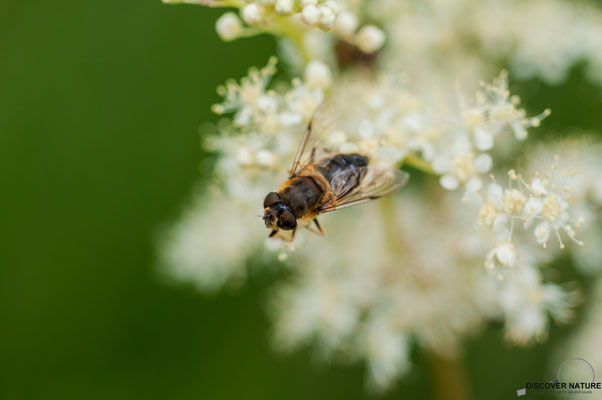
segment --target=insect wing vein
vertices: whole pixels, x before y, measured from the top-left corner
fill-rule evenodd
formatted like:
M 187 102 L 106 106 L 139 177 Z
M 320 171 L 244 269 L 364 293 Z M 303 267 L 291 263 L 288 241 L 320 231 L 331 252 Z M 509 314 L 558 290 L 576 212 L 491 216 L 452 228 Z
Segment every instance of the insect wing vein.
M 343 171 L 332 178 L 331 182 L 334 195 L 333 200 L 320 209 L 321 213 L 328 212 L 354 205 L 360 204 L 377 199 L 400 189 L 407 183 L 409 176 L 406 172 L 393 169 L 378 169 L 367 167 L 363 167 L 354 169 Z M 360 183 L 357 185 L 355 179 L 359 179 Z

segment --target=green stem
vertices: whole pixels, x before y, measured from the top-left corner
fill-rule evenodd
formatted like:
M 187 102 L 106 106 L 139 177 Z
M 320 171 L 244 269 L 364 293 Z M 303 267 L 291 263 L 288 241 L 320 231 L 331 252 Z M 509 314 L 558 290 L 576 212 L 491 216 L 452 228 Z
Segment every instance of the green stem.
M 432 377 L 435 389 L 436 398 L 443 400 L 469 400 L 470 398 L 468 387 L 462 365 L 461 360 L 457 358 L 450 358 L 444 357 L 431 351 L 428 356 L 430 362 Z
M 391 196 L 385 196 L 378 200 L 378 204 L 385 235 L 385 243 L 390 254 L 399 255 L 403 252 L 406 247 L 405 239 L 402 230 L 400 229 L 397 211 L 395 201 L 395 197 L 390 195 Z
M 264 32 L 272 34 L 286 38 L 292 41 L 295 45 L 306 63 L 310 60 L 309 52 L 304 43 L 304 34 L 307 30 L 294 25 L 284 16 L 280 16 L 276 15 L 274 19 L 268 28 L 264 29 Z
M 437 175 L 429 163 L 412 153 L 409 153 L 405 158 L 403 162 L 405 164 L 422 171 L 429 174 Z

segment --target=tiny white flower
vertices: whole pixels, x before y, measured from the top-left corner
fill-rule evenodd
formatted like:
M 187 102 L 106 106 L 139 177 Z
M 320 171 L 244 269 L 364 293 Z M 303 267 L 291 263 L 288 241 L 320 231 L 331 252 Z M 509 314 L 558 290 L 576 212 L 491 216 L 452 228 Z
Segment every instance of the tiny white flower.
M 454 177 L 450 175 L 445 175 L 440 178 L 440 183 L 443 188 L 450 191 L 454 190 L 458 188 L 459 184 L 458 180 Z
M 273 167 L 277 166 L 278 162 L 278 158 L 276 154 L 270 151 L 265 150 L 261 150 L 257 152 L 256 157 L 256 161 L 260 166 L 267 167 Z
M 503 203 L 504 193 L 503 189 L 499 184 L 493 183 L 488 186 L 487 197 L 487 199 L 490 201 L 499 209 L 503 208 Z
M 505 214 L 497 214 L 493 221 L 492 228 L 492 232 L 496 240 L 500 241 L 507 240 L 510 235 L 510 217 Z
M 403 123 L 406 128 L 410 130 L 415 132 L 419 132 L 423 130 L 424 126 L 424 121 L 422 117 L 418 112 L 413 112 L 415 113 L 411 113 L 403 118 Z
M 307 85 L 310 88 L 327 89 L 332 83 L 332 77 L 330 69 L 324 62 L 316 60 L 309 62 L 305 69 L 304 78 Z
M 386 39 L 385 33 L 379 28 L 373 25 L 365 25 L 360 29 L 355 38 L 355 43 L 363 52 L 368 53 L 373 53 L 379 50 L 383 45 Z
M 342 144 L 339 149 L 341 153 L 354 153 L 359 151 L 359 146 L 355 143 L 349 142 L 345 142 L 347 143 Z
M 500 268 L 511 268 L 515 266 L 517 261 L 517 254 L 513 244 L 510 242 L 501 242 L 496 244 L 494 248 L 487 254 L 486 261 L 485 265 L 492 270 Z
M 409 348 L 407 340 L 404 336 L 397 333 L 383 321 L 371 321 L 363 335 L 363 343 L 368 361 L 369 375 L 369 383 L 374 390 L 379 390 L 387 386 L 395 376 L 404 373 L 409 366 L 408 359 Z
M 347 141 L 347 136 L 343 131 L 339 130 L 335 130 L 332 134 L 329 135 L 327 139 L 329 144 L 337 148 Z
M 492 149 L 494 145 L 494 139 L 493 135 L 481 128 L 477 126 L 474 130 L 475 145 L 478 150 L 482 151 L 486 151 Z
M 510 242 L 506 242 L 498 245 L 495 250 L 497 259 L 499 260 L 501 264 L 507 266 L 512 267 L 516 264 L 517 256 L 514 246 Z
M 540 198 L 536 197 L 532 197 L 525 203 L 524 210 L 524 215 L 528 220 L 528 218 L 536 216 L 540 214 L 543 209 L 543 203 Z
M 372 139 L 375 135 L 373 123 L 370 120 L 366 119 L 362 119 L 359 123 L 357 129 L 358 132 L 361 139 L 366 139 L 364 140 Z
M 327 31 L 333 28 L 335 22 L 336 16 L 334 12 L 329 7 L 325 6 L 321 6 L 319 9 L 320 13 L 320 19 L 319 17 L 318 27 L 323 30 Z
M 488 154 L 480 154 L 475 158 L 474 163 L 474 167 L 476 171 L 482 174 L 488 173 L 492 166 L 492 159 L 490 155 Z
M 530 187 L 534 194 L 538 196 L 547 195 L 548 191 L 545 186 L 543 180 L 539 178 L 536 178 L 531 182 Z
M 438 174 L 443 174 L 450 170 L 451 168 L 451 161 L 449 157 L 445 154 L 440 154 L 436 156 L 435 156 L 432 162 L 432 167 L 434 171 Z
M 483 203 L 479 209 L 478 215 L 479 215 L 478 225 L 487 228 L 491 228 L 495 219 L 498 214 L 498 210 L 492 202 L 488 201 L 488 202 Z
M 236 158 L 239 164 L 246 166 L 251 165 L 254 161 L 254 155 L 252 151 L 248 148 L 239 148 L 236 154 Z
M 534 232 L 537 242 L 541 245 L 545 245 L 547 242 L 549 238 L 550 234 L 550 227 L 549 223 L 545 222 L 542 222 L 536 227 Z
M 452 159 L 451 165 L 453 174 L 458 180 L 463 182 L 469 179 L 475 173 L 474 166 L 474 156 L 471 152 L 462 154 Z M 460 152 L 465 153 L 461 143 L 455 143 L 460 146 L 458 147 Z
M 482 187 L 482 180 L 477 177 L 471 177 L 466 183 L 466 190 L 469 192 L 478 192 Z
M 353 36 L 357 29 L 358 25 L 358 19 L 356 15 L 352 13 L 347 11 L 342 11 L 337 17 L 334 28 L 341 37 L 349 39 Z
M 260 96 L 257 100 L 257 107 L 263 112 L 267 114 L 271 114 L 276 112 L 278 108 L 277 100 L 274 96 L 264 95 L 265 96 Z
M 335 0 L 326 0 L 324 3 L 324 5 L 330 9 L 335 15 L 337 15 L 341 12 L 341 8 Z
M 220 16 L 216 22 L 216 30 L 218 34 L 222 39 L 226 41 L 230 41 L 235 39 L 239 37 L 243 31 L 243 27 L 241 22 L 239 18 L 235 13 L 231 12 L 227 12 Z
M 515 189 L 507 189 L 504 193 L 504 211 L 512 215 L 520 215 L 526 202 L 526 198 L 519 190 Z
M 302 122 L 302 116 L 296 113 L 288 112 L 283 112 L 279 114 L 279 119 L 280 123 L 284 126 L 289 126 L 296 125 Z
M 246 23 L 250 25 L 255 24 L 261 21 L 262 11 L 261 7 L 256 4 L 251 3 L 253 4 L 249 4 L 242 8 L 241 13 L 243 19 Z
M 319 9 L 314 5 L 310 4 L 305 6 L 304 5 L 302 12 L 302 17 L 305 22 L 310 25 L 315 26 L 320 21 L 321 13 Z
M 244 106 L 240 108 L 240 109 L 235 115 L 234 121 L 233 121 L 236 126 L 242 126 L 246 125 L 250 122 L 253 115 L 253 111 L 251 107 L 247 106 Z
M 295 5 L 294 6 L 295 1 L 293 0 L 276 0 L 275 7 L 276 14 L 277 13 L 283 15 L 288 15 L 293 14 Z

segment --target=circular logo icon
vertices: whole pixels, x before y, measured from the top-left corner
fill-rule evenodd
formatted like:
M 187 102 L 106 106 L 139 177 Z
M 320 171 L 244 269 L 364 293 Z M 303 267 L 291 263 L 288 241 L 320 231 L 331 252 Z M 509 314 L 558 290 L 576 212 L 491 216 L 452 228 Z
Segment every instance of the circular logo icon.
M 577 362 L 581 364 L 584 364 L 589 370 L 591 374 L 591 381 L 595 383 L 595 374 L 594 370 L 592 366 L 589 362 L 582 358 L 577 357 L 573 357 L 566 360 L 562 363 L 558 370 L 556 382 L 561 382 L 561 372 L 563 368 L 567 363 L 572 362 Z

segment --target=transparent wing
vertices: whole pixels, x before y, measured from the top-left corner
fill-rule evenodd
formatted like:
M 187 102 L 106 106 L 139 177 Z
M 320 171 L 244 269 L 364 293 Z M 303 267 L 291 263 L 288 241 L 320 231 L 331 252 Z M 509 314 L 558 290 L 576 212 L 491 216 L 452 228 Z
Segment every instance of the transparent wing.
M 332 149 L 329 149 L 328 140 L 328 135 L 334 131 L 336 116 L 334 104 L 329 102 L 323 102 L 315 112 L 306 130 L 303 135 L 295 156 L 289 173 L 289 177 L 293 177 L 305 166 L 310 162 L 312 158 L 317 159 L 322 158 L 332 153 Z
M 377 169 L 369 167 L 362 167 L 345 170 L 331 178 L 331 185 L 334 195 L 333 199 L 322 207 L 320 213 L 328 212 L 374 200 L 398 190 L 405 186 L 409 178 L 409 174 L 401 170 L 389 169 Z

